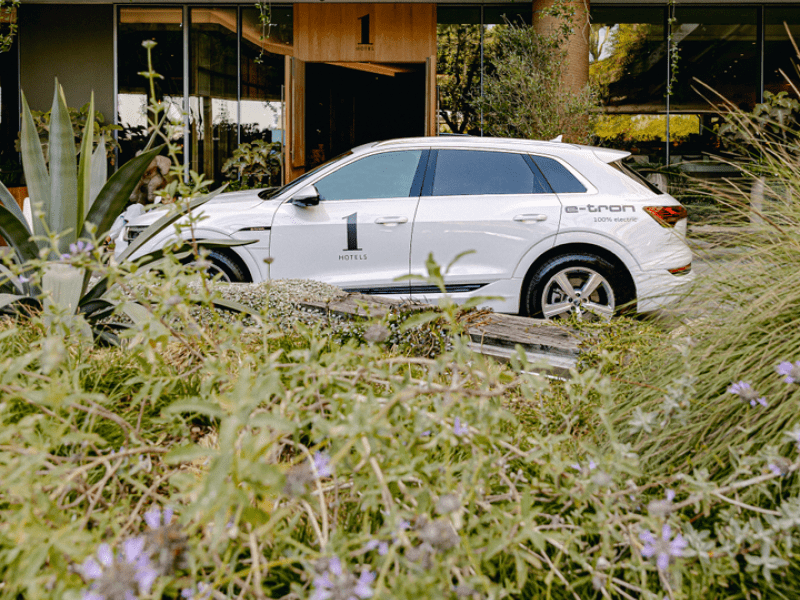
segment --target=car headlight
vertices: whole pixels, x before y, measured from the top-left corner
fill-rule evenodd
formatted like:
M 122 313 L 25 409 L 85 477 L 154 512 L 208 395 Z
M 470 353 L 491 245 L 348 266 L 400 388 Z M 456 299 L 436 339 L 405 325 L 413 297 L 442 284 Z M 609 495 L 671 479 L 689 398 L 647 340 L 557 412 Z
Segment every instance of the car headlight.
M 124 230 L 123 238 L 125 242 L 130 243 L 134 241 L 143 231 L 147 229 L 147 226 L 127 226 Z

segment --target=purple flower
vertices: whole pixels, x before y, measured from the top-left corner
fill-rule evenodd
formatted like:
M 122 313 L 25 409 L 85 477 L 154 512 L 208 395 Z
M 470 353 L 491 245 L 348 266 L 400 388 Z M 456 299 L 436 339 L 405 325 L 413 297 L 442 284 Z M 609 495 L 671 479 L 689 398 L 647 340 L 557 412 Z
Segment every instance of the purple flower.
M 665 499 L 651 501 L 648 505 L 648 511 L 651 515 L 665 517 L 673 510 L 672 503 L 676 495 L 673 489 L 666 490 L 666 495 Z
M 162 526 L 162 515 L 161 510 L 157 507 L 153 507 L 144 514 L 144 520 L 150 528 L 155 530 Z M 163 525 L 167 526 L 171 523 L 173 516 L 173 510 L 169 507 L 164 509 L 163 516 Z
M 300 496 L 306 493 L 309 485 L 313 484 L 317 478 L 329 477 L 333 475 L 333 471 L 329 464 L 331 459 L 327 453 L 321 452 L 316 452 L 312 461 L 305 461 L 299 464 L 292 466 L 286 473 L 286 482 L 284 488 L 284 494 L 291 496 Z
M 165 508 L 163 512 L 156 506 L 145 513 L 144 519 L 150 529 L 144 535 L 146 554 L 154 560 L 154 567 L 160 575 L 170 575 L 178 568 L 184 568 L 188 565 L 187 552 L 187 543 L 188 537 L 182 530 L 177 522 L 173 522 L 173 512 L 171 508 Z
M 185 588 L 181 590 L 181 597 L 187 600 L 203 600 L 211 595 L 211 587 L 203 582 L 199 582 L 197 585 L 196 597 L 194 588 Z
M 671 529 L 668 524 L 664 524 L 662 528 L 662 534 L 660 539 L 656 538 L 649 530 L 642 531 L 639 535 L 640 540 L 645 544 L 641 551 L 642 556 L 646 558 L 656 557 L 656 563 L 659 570 L 666 571 L 673 557 L 681 557 L 683 550 L 687 547 L 687 543 L 679 532 L 673 540 Z
M 370 586 L 376 575 L 367 569 L 363 570 L 358 578 L 343 567 L 338 557 L 333 557 L 328 561 L 327 569 L 313 580 L 314 590 L 310 600 L 356 600 L 370 598 L 374 595 Z
M 579 463 L 574 463 L 570 465 L 573 469 L 582 473 L 587 473 L 596 469 L 597 465 L 595 461 L 589 460 L 586 469 Z
M 800 361 L 796 361 L 793 365 L 790 361 L 783 361 L 776 368 L 777 374 L 785 376 L 784 381 L 789 384 L 800 382 Z
M 459 417 L 456 417 L 454 420 L 453 433 L 457 436 L 466 436 L 469 432 L 469 427 L 467 423 L 462 423 Z
M 774 475 L 779 476 L 783 474 L 782 470 L 779 466 L 774 463 L 768 463 L 767 467 Z
M 62 254 L 61 259 L 67 261 L 77 257 L 83 254 L 89 254 L 94 250 L 94 246 L 89 242 L 79 241 L 69 245 L 69 253 Z
M 728 393 L 737 394 L 743 401 L 748 402 L 751 406 L 755 406 L 757 403 L 765 407 L 768 405 L 764 397 L 759 397 L 759 394 L 754 390 L 748 382 L 740 381 L 735 383 L 728 388 Z
M 97 551 L 97 561 L 91 556 L 84 562 L 80 570 L 84 578 L 93 581 L 90 587 L 83 595 L 83 600 L 117 600 L 118 598 L 128 600 L 135 598 L 140 594 L 147 594 L 158 574 L 144 549 L 146 540 L 142 537 L 128 538 L 122 543 L 121 552 L 116 557 L 108 544 L 102 544 Z
M 365 550 L 369 551 L 373 550 L 377 548 L 379 556 L 385 556 L 389 550 L 389 546 L 388 542 L 384 541 L 374 540 L 370 540 L 365 546 Z
M 314 456 L 314 465 L 317 473 L 320 478 L 325 477 L 329 477 L 333 475 L 332 469 L 329 465 L 331 459 L 328 454 L 317 451 Z

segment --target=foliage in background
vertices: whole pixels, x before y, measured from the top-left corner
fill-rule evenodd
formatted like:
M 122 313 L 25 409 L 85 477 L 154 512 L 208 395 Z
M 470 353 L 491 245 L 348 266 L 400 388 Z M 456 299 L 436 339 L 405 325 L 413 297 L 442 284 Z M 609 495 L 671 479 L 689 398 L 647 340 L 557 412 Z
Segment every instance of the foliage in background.
M 266 187 L 280 184 L 282 152 L 281 142 L 268 142 L 261 139 L 257 139 L 252 142 L 241 143 L 222 167 L 222 172 L 226 174 L 227 178 L 240 181 L 242 186 L 251 187 Z
M 119 149 L 119 145 L 114 136 L 113 132 L 123 130 L 121 126 L 113 124 L 104 124 L 104 118 L 101 113 L 94 111 L 93 104 L 88 103 L 79 108 L 67 108 L 68 114 L 74 134 L 74 142 L 76 154 L 81 151 L 83 141 L 86 136 L 90 118 L 90 114 L 93 115 L 90 131 L 92 135 L 91 151 L 95 150 L 102 142 L 105 146 L 106 157 L 113 166 L 115 151 Z M 49 138 L 52 125 L 52 109 L 48 111 L 30 111 L 34 127 L 38 134 L 44 155 L 45 164 L 49 164 L 50 156 Z M 22 152 L 21 131 L 14 143 L 17 152 Z
M 388 344 L 391 322 L 380 318 L 346 341 L 323 323 L 288 319 L 268 306 L 256 327 L 240 318 L 222 319 L 199 320 L 187 299 L 194 289 L 177 262 L 169 260 L 163 277 L 128 286 L 153 319 L 126 332 L 124 348 L 94 349 L 76 346 L 36 325 L 21 330 L 8 321 L 0 323 L 3 403 L 0 407 L 0 468 L 5 502 L 0 505 L 0 598 L 34 595 L 41 598 L 165 598 L 307 597 L 478 598 L 665 598 L 790 596 L 800 582 L 800 570 L 793 555 L 800 518 L 798 445 L 790 440 L 782 462 L 734 440 L 729 475 L 714 481 L 690 469 L 664 476 L 651 473 L 648 458 L 617 440 L 628 430 L 614 428 L 608 416 L 620 400 L 617 366 L 609 379 L 598 370 L 624 357 L 599 353 L 566 383 L 550 384 L 520 356 L 507 367 L 472 353 L 457 334 L 446 349 L 430 358 L 402 354 Z M 649 331 L 632 321 L 597 333 L 610 350 L 622 339 L 642 339 Z M 723 424 L 722 438 L 742 425 L 738 420 Z M 439 318 L 415 316 L 410 327 Z M 601 450 L 595 438 L 613 440 Z
M 18 28 L 15 17 L 16 10 L 20 4 L 20 0 L 0 0 L 0 54 L 9 51 Z
M 743 114 L 736 112 L 728 115 L 718 129 L 718 133 L 725 147 L 735 153 L 746 153 L 751 156 L 761 154 L 763 146 L 777 145 L 788 149 L 787 143 L 795 145 L 800 127 L 800 102 L 785 91 L 774 94 L 765 90 L 763 103 L 757 103 L 751 112 Z
M 641 115 L 603 114 L 596 117 L 592 133 L 605 145 L 616 148 L 623 148 L 637 142 L 650 141 L 666 141 L 666 115 Z M 672 141 L 686 140 L 692 135 L 700 134 L 701 124 L 698 115 L 670 115 L 669 128 L 669 134 Z
M 484 114 L 484 133 L 495 136 L 534 139 L 550 139 L 560 135 L 573 142 L 587 144 L 591 131 L 591 112 L 597 105 L 596 94 L 588 84 L 579 90 L 573 90 L 562 80 L 566 69 L 566 35 L 560 31 L 548 34 L 537 34 L 533 28 L 509 24 L 498 31 L 493 38 L 494 72 L 487 74 L 484 81 L 484 93 L 479 102 Z
M 481 25 L 447 25 L 439 24 L 437 28 L 437 83 L 438 101 L 441 109 L 439 113 L 451 133 L 479 133 L 481 127 L 479 110 L 475 103 L 475 98 L 480 96 L 481 73 L 480 34 Z

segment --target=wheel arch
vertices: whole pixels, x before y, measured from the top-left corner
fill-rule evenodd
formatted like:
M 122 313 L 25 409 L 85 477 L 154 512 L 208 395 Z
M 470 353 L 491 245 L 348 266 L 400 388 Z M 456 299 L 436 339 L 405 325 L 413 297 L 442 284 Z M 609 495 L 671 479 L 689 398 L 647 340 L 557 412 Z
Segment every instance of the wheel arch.
M 617 275 L 621 277 L 632 292 L 633 296 L 631 300 L 635 300 L 637 294 L 635 280 L 625 262 L 614 253 L 605 248 L 594 244 L 583 242 L 572 242 L 555 246 L 540 254 L 529 266 L 523 278 L 519 302 L 519 314 L 528 315 L 528 309 L 526 299 L 526 292 L 535 274 L 546 261 L 561 255 L 586 253 L 595 255 L 607 261 L 619 269 Z
M 233 248 L 225 247 L 214 247 L 213 251 L 224 256 L 236 264 L 242 271 L 242 272 L 247 277 L 245 283 L 253 283 L 253 278 L 252 273 L 245 261 L 242 258 Z
M 239 266 L 247 277 L 249 282 L 255 282 L 254 274 L 259 274 L 258 267 L 254 258 L 245 246 L 236 246 L 234 247 L 209 247 L 208 249 L 220 253 L 228 258 Z M 236 239 L 225 233 L 214 229 L 198 229 L 194 234 L 194 238 L 199 241 L 207 239 L 211 241 L 221 239 L 231 240 Z M 189 242 L 190 238 L 186 235 L 183 236 L 184 241 Z

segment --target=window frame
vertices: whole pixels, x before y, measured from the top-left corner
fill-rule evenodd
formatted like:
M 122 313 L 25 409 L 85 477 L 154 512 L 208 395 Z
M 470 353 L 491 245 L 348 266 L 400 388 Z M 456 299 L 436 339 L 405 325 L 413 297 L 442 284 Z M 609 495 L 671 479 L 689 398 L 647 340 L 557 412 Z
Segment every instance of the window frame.
M 379 151 L 371 152 L 361 155 L 357 155 L 335 168 L 327 171 L 311 181 L 307 181 L 306 184 L 314 185 L 318 192 L 320 192 L 317 184 L 324 179 L 351 165 L 374 156 L 391 153 L 406 152 L 420 152 L 408 196 L 396 196 L 361 198 L 335 199 L 327 199 L 320 193 L 320 202 L 341 202 L 354 201 L 358 202 L 371 201 L 384 201 L 393 198 L 410 198 L 419 197 L 429 160 L 430 149 L 422 147 L 413 147 L 415 148 L 389 149 L 383 148 Z M 331 166 L 328 162 L 321 166 Z
M 546 178 L 530 158 L 530 152 L 500 148 L 446 147 L 448 148 L 435 148 L 431 150 L 431 155 L 428 161 L 428 166 L 420 196 L 433 197 L 444 197 L 465 196 L 465 194 L 433 194 L 433 186 L 437 168 L 439 152 L 455 151 L 486 152 L 509 154 L 520 156 L 531 171 L 535 185 L 537 180 L 547 188 L 542 192 L 523 192 L 480 194 L 475 194 L 470 196 L 496 196 L 500 197 L 515 196 L 527 196 L 538 197 L 555 193 Z

